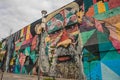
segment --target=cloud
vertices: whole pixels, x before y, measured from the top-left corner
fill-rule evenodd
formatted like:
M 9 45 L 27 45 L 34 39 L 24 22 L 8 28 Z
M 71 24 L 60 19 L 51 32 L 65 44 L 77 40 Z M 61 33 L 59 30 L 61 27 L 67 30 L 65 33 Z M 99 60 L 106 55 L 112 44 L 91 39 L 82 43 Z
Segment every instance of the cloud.
M 58 9 L 63 6 L 73 1 L 74 0 L 0 0 L 0 41 L 2 37 L 3 38 L 4 38 L 8 36 L 9 36 L 10 32 L 10 28 L 11 29 L 13 30 L 12 34 L 13 33 L 19 30 L 29 24 L 39 19 L 40 17 L 41 19 L 41 10 L 45 9 L 49 13 L 53 12 L 54 10 Z

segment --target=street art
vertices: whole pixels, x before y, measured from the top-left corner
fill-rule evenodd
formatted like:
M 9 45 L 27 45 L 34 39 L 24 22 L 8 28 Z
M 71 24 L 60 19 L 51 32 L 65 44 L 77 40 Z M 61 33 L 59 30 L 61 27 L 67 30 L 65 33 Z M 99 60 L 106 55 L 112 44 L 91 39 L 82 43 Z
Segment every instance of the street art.
M 49 54 L 50 66 L 50 75 L 60 78 L 74 79 L 83 80 L 85 79 L 85 76 L 83 70 L 82 59 L 81 55 L 82 55 L 80 48 L 81 50 L 79 39 L 79 31 L 77 21 L 77 16 L 76 14 L 78 10 L 75 9 L 71 7 L 67 7 L 60 11 L 47 22 L 47 31 L 49 35 L 50 40 L 48 41 L 49 47 Z M 78 7 L 79 9 L 79 6 L 75 6 Z
M 119 67 L 114 68 L 119 65 L 116 64 L 120 63 L 119 57 L 120 59 L 119 51 L 120 47 L 119 46 L 120 42 L 119 37 L 119 27 L 118 27 L 120 22 L 118 18 L 119 16 L 119 4 L 120 2 L 117 0 L 111 0 L 103 1 L 105 0 L 100 1 L 93 3 L 92 0 L 83 0 L 84 6 L 82 13 L 81 11 L 76 15 L 78 15 L 78 19 L 80 24 L 79 26 L 81 37 L 82 42 L 83 46 L 82 50 L 83 54 L 83 58 L 84 70 L 87 80 L 119 80 L 120 78 L 120 72 L 117 72 L 118 69 L 119 71 Z M 108 75 L 111 75 L 109 78 Z M 92 1 L 91 2 L 91 3 L 88 2 Z M 86 4 L 90 3 L 89 4 L 89 5 Z M 118 4 L 113 4 L 116 3 Z M 112 2 L 114 3 L 111 3 Z M 84 17 L 81 17 L 82 16 Z M 116 56 L 118 57 L 115 57 Z
M 27 26 L 8 37 L 4 40 L 3 41 L 2 51 L 4 54 L 4 58 L 1 59 L 2 64 L 1 68 L 6 71 L 15 73 L 20 74 L 37 74 L 38 72 L 38 66 L 40 63 L 40 70 L 41 76 L 46 76 L 58 78 L 72 79 L 79 80 L 119 80 L 120 78 L 120 23 L 120 0 L 77 0 L 51 13 L 46 16 L 45 17 L 46 22 L 45 23 L 45 29 L 42 28 L 42 19 L 40 19 Z M 40 56 L 40 59 L 37 58 Z

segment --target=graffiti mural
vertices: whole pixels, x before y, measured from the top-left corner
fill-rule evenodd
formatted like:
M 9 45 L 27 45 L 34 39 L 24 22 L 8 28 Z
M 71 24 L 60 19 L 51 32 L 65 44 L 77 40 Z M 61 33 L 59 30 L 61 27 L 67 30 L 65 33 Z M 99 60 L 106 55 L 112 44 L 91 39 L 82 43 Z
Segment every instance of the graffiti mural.
M 78 11 L 71 7 L 68 7 L 62 10 L 57 14 L 50 19 L 47 23 L 47 31 L 49 35 L 50 41 L 49 39 L 48 45 L 49 43 L 49 57 L 51 62 L 50 63 L 50 74 L 56 77 L 62 78 L 75 79 L 85 79 L 84 72 L 83 74 L 82 61 L 82 57 L 80 55 L 82 54 L 80 49 L 79 38 L 79 31 L 77 22 L 77 18 L 76 13 Z
M 0 64 L 1 69 L 7 72 L 10 72 L 20 74 L 38 74 L 39 68 L 40 70 L 40 75 L 43 76 L 68 79 L 83 80 L 119 80 L 120 78 L 120 23 L 120 0 L 75 0 L 69 4 L 45 16 L 45 21 L 46 19 L 45 25 L 45 29 L 42 28 L 42 19 L 40 19 L 28 25 L 22 29 L 13 34 L 2 41 L 2 54 L 5 54 L 0 58 L 1 62 L 1 66 Z M 40 69 L 39 67 L 40 64 Z
M 119 66 L 116 64 L 120 63 L 119 57 L 120 59 L 119 51 L 120 47 L 119 46 L 120 42 L 119 37 L 119 27 L 118 27 L 120 22 L 118 18 L 120 17 L 119 14 L 119 4 L 120 2 L 117 0 L 98 0 L 100 1 L 94 0 L 83 0 L 84 5 L 81 8 L 82 10 L 76 14 L 78 15 L 79 26 L 83 48 L 82 47 L 83 57 L 84 70 L 87 80 L 113 80 L 111 79 L 119 80 L 120 78 L 120 72 L 118 72 L 116 71 L 120 69 L 119 67 L 115 67 L 117 68 L 115 69 L 114 70 L 115 66 Z M 108 77 L 108 74 L 112 76 Z M 90 3 L 89 4 L 89 5 L 86 4 Z M 116 3 L 118 4 L 113 4 Z M 114 3 L 111 3 L 112 2 Z M 116 56 L 118 57 L 115 57 Z

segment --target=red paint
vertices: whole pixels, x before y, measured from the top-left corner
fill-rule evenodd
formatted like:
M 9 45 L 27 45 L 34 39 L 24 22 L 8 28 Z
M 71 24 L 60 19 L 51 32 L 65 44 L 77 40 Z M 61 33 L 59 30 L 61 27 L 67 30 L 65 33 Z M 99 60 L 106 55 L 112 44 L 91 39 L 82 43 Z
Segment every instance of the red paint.
M 62 56 L 64 57 L 60 57 L 59 56 L 58 61 L 67 61 L 71 59 L 71 58 L 67 56 Z
M 97 4 L 97 0 L 93 0 L 94 5 L 96 2 Z
M 91 17 L 95 16 L 94 15 L 94 6 L 91 6 L 86 13 L 86 16 Z
M 111 37 L 108 38 L 111 40 L 111 41 L 113 45 L 120 54 L 120 41 L 117 40 Z
M 104 32 L 101 24 L 99 21 L 95 20 L 95 26 L 98 31 L 103 32 Z
M 108 2 L 110 0 L 104 0 L 104 2 Z
M 108 3 L 109 9 L 111 9 L 116 8 L 120 6 L 120 0 L 110 0 Z
M 66 30 L 64 30 L 60 40 L 60 42 L 64 41 L 68 39 L 69 39 L 69 38 L 68 34 Z

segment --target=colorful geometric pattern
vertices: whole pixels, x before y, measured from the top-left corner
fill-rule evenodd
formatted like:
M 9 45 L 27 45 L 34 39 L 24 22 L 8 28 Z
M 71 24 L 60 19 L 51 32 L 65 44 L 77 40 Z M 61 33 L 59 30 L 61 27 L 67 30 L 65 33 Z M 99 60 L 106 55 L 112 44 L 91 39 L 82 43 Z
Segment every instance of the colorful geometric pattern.
M 6 56 L 4 56 L 2 63 L 2 68 L 7 65 L 9 65 L 12 67 L 7 67 L 10 71 L 14 73 L 29 74 L 37 74 L 36 69 L 37 71 L 38 65 L 38 57 L 40 50 L 42 51 L 41 56 L 40 55 L 42 61 L 40 66 L 41 72 L 43 76 L 45 75 L 54 76 L 59 78 L 76 79 L 81 80 L 81 79 L 85 80 L 85 76 L 87 80 L 120 80 L 120 0 L 75 0 L 75 1 L 65 6 L 46 16 L 46 28 L 45 32 L 41 35 L 42 29 L 41 27 L 42 19 L 40 19 L 27 26 L 3 40 L 3 47 L 2 45 L 3 50 L 2 52 L 6 55 L 7 52 L 12 55 L 7 55 L 8 60 L 9 58 L 10 63 L 10 65 L 8 61 L 5 65 L 4 63 L 5 63 Z M 13 46 L 12 44 L 14 44 L 14 49 L 12 48 Z M 19 56 L 23 54 L 23 57 Z M 13 52 L 10 51 L 13 50 Z M 48 73 L 49 70 L 49 75 Z

